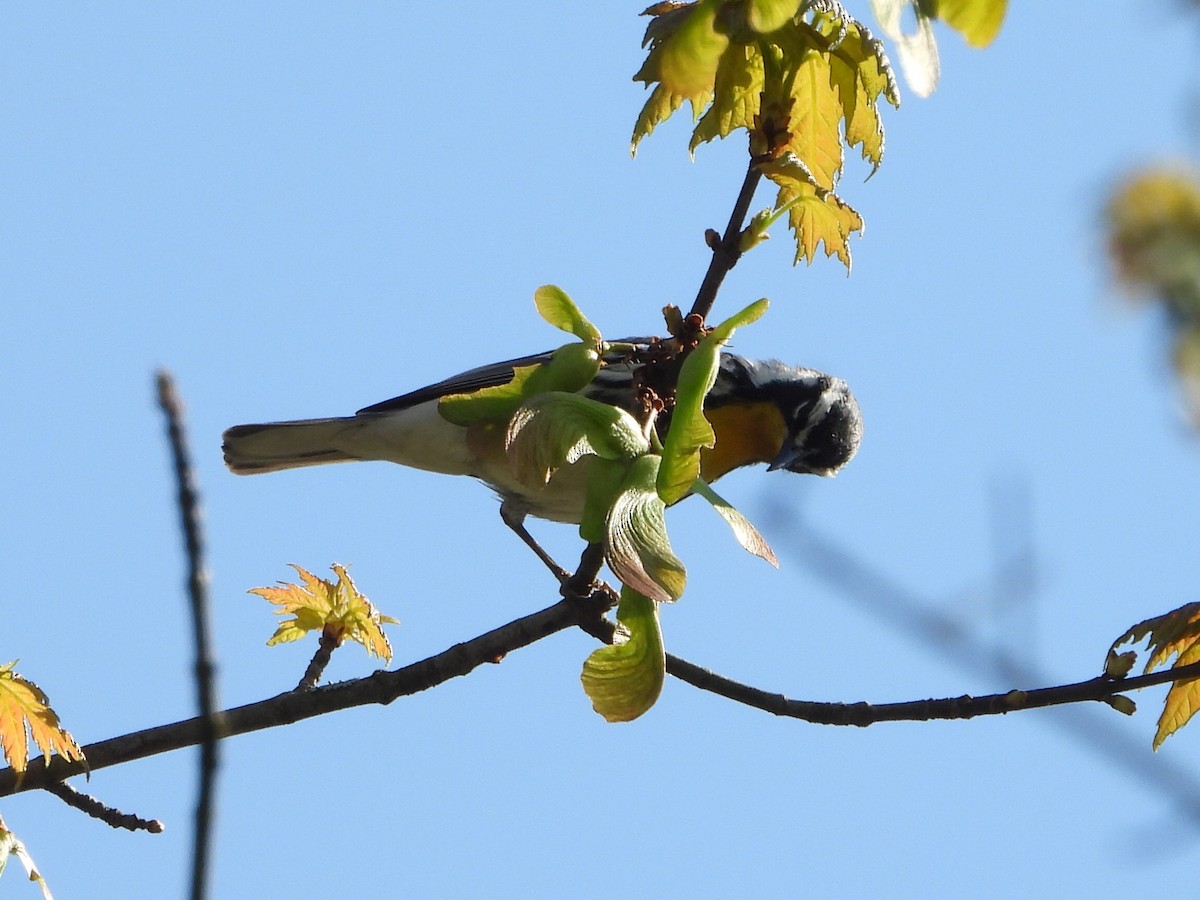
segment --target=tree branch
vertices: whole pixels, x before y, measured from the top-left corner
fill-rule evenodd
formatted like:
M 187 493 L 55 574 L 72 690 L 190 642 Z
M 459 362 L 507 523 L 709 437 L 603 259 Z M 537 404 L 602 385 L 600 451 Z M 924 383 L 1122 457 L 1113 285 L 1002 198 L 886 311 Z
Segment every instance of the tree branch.
M 740 243 L 742 228 L 754 194 L 763 176 L 752 160 L 750 164 L 723 236 L 712 246 L 712 258 L 690 312 L 707 320 L 721 285 L 725 277 L 738 262 L 742 254 Z
M 590 597 L 565 599 L 547 609 L 522 618 L 401 669 L 377 672 L 370 676 L 304 692 L 288 692 L 266 700 L 234 708 L 218 714 L 221 738 L 288 724 L 343 709 L 370 704 L 388 704 L 400 697 L 417 693 L 469 672 L 486 662 L 498 663 L 505 655 L 574 625 L 593 631 L 614 602 L 606 592 L 595 591 Z M 92 744 L 83 747 L 91 771 L 198 744 L 202 739 L 208 720 L 202 716 L 167 725 L 156 727 Z M 54 757 L 48 766 L 42 758 L 31 761 L 20 784 L 11 768 L 0 770 L 0 797 L 44 786 L 83 772 L 83 765 Z
M 567 598 L 544 610 L 522 618 L 396 671 L 379 671 L 370 676 L 304 692 L 292 691 L 264 700 L 218 714 L 222 738 L 283 725 L 349 708 L 371 704 L 389 704 L 398 698 L 418 693 L 470 672 L 485 662 L 498 663 L 509 653 L 576 625 L 603 642 L 612 641 L 614 626 L 604 615 L 615 606 L 611 589 L 600 585 L 587 598 Z M 1076 683 L 1031 690 L 1016 690 L 979 697 L 965 696 L 881 704 L 824 702 L 796 700 L 729 679 L 668 653 L 666 663 L 667 673 L 700 689 L 775 715 L 800 719 L 814 724 L 867 726 L 876 722 L 971 718 L 1087 701 L 1105 701 L 1120 694 L 1170 682 L 1184 682 L 1200 678 L 1200 663 L 1123 679 L 1103 676 Z M 83 748 L 92 771 L 200 743 L 206 723 L 202 716 L 90 744 Z M 83 764 L 54 757 L 48 765 L 40 758 L 31 762 L 19 784 L 12 768 L 0 770 L 0 797 L 42 787 L 83 772 Z
M 979 697 L 969 696 L 878 704 L 859 702 L 854 704 L 796 700 L 731 680 L 680 658 L 667 655 L 667 673 L 696 687 L 775 715 L 800 719 L 815 724 L 864 726 L 886 721 L 925 721 L 937 719 L 963 719 L 1087 701 L 1105 701 L 1114 696 L 1169 682 L 1184 682 L 1200 678 L 1200 663 L 1121 679 L 1103 676 L 1071 684 L 1030 690 L 1016 690 Z
M 135 831 L 143 830 L 152 833 L 160 833 L 165 829 L 161 820 L 149 820 L 127 813 L 106 805 L 94 797 L 79 791 L 66 781 L 48 784 L 44 787 L 48 792 L 58 797 L 70 806 L 104 822 L 112 827 Z

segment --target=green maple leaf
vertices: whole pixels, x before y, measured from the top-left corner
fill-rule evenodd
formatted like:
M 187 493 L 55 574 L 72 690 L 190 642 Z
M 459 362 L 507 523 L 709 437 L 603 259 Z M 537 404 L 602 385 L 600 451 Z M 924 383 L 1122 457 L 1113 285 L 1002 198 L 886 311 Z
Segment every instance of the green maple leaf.
M 796 261 L 812 261 L 820 244 L 850 267 L 849 234 L 862 229 L 861 217 L 834 193 L 843 170 L 846 147 L 857 147 L 874 169 L 881 163 L 884 146 L 880 101 L 899 106 L 899 92 L 881 43 L 837 2 L 797 3 L 786 0 L 747 2 L 707 0 L 689 4 L 661 4 L 648 11 L 656 16 L 646 31 L 650 52 L 636 79 L 656 87 L 635 124 L 633 146 L 689 99 L 698 118 L 688 150 L 693 151 L 699 144 L 744 129 L 750 133 L 751 152 L 765 174 L 781 188 L 777 208 L 790 203 L 788 221 L 797 242 Z M 779 164 L 794 159 L 806 174 L 801 187 Z M 766 233 L 760 229 L 744 250 Z

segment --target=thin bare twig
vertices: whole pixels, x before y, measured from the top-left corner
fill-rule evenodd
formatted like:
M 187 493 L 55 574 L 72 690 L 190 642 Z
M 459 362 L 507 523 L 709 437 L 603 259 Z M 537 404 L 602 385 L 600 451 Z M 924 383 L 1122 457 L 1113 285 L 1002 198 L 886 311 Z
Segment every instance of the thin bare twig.
M 191 895 L 194 900 L 202 900 L 207 895 L 208 863 L 214 813 L 216 772 L 219 764 L 217 743 L 221 735 L 217 707 L 214 664 L 209 620 L 208 575 L 204 562 L 200 506 L 184 430 L 183 406 L 170 373 L 161 369 L 156 376 L 158 400 L 167 420 L 168 434 L 177 484 L 177 496 L 188 566 L 187 588 L 193 623 L 195 654 L 194 668 L 201 725 L 199 786 L 195 817 Z
M 723 280 L 737 263 L 742 255 L 740 244 L 741 232 L 754 194 L 762 178 L 762 174 L 753 161 L 751 161 L 725 231 L 720 240 L 713 243 L 711 260 L 690 312 L 707 320 Z
M 135 831 L 142 830 L 157 834 L 163 832 L 165 827 L 160 820 L 150 820 L 126 813 L 106 805 L 94 797 L 79 791 L 65 781 L 46 785 L 45 790 L 59 798 L 69 805 L 106 823 L 111 827 Z
M 333 652 L 339 645 L 338 639 L 323 631 L 319 640 L 318 648 L 306 669 L 304 674 L 294 690 L 301 691 L 310 690 L 316 687 L 322 674 L 330 661 Z

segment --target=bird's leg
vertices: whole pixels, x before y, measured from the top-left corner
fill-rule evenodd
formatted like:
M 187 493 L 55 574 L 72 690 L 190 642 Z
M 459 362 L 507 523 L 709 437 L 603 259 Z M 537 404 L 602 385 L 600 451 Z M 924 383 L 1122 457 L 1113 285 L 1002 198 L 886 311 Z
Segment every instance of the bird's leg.
M 603 560 L 603 544 L 590 543 L 585 547 L 577 571 L 573 574 L 562 568 L 537 542 L 524 526 L 525 512 L 519 508 L 507 503 L 501 503 L 501 516 L 506 525 L 527 545 L 557 578 L 561 586 L 560 592 L 564 597 L 586 599 L 599 592 L 607 604 L 615 603 L 617 596 L 612 588 L 597 579 Z
M 583 551 L 577 571 L 562 584 L 561 593 L 565 596 L 587 597 L 598 589 L 615 599 L 615 594 L 609 586 L 598 580 L 599 571 L 604 561 L 604 548 L 602 543 L 589 543 Z
M 539 544 L 523 525 L 526 512 L 504 501 L 501 505 L 500 512 L 503 521 L 535 554 L 557 578 L 561 585 L 565 585 L 572 577 L 571 573 L 562 568 Z

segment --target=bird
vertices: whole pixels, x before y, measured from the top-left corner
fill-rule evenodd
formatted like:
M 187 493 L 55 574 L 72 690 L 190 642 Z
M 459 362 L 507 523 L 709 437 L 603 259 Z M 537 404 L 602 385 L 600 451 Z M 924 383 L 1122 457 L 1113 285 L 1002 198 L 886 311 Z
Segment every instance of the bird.
M 558 522 L 579 524 L 586 497 L 587 456 L 557 470 L 545 485 L 521 483 L 504 453 L 504 427 L 453 424 L 438 413 L 438 400 L 449 395 L 469 393 L 510 382 L 517 368 L 549 362 L 550 352 L 485 365 L 360 410 L 352 416 L 235 425 L 223 433 L 224 462 L 234 474 L 247 475 L 348 461 L 380 460 L 437 473 L 472 476 L 486 483 L 500 496 L 503 520 L 526 540 L 521 524 L 527 515 Z M 830 477 L 842 469 L 857 452 L 862 434 L 862 417 L 857 400 L 844 380 L 806 367 L 788 365 L 777 360 L 758 361 L 722 351 L 714 386 L 705 399 L 704 411 L 716 434 L 715 446 L 701 451 L 701 478 L 711 483 L 734 469 L 767 463 L 768 469 Z M 640 362 L 616 352 L 608 354 L 594 379 L 579 393 L 616 406 L 630 406 Z M 658 416 L 654 427 L 665 437 L 670 411 Z M 634 338 L 620 343 L 645 349 L 646 339 Z

